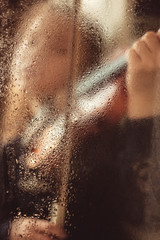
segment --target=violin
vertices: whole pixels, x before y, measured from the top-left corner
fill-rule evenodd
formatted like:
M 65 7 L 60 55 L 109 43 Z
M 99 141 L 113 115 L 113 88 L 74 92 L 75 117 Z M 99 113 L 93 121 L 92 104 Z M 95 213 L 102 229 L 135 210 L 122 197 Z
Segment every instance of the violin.
M 67 156 L 63 163 L 64 164 L 61 176 L 62 180 L 61 198 L 65 200 L 65 192 L 66 192 L 70 166 L 70 152 L 73 146 L 72 145 L 73 136 L 69 137 L 75 132 L 81 137 L 93 132 L 99 119 L 109 122 L 116 125 L 124 115 L 126 111 L 126 101 L 127 97 L 125 87 L 125 79 L 124 81 L 127 66 L 127 62 L 124 56 L 122 56 L 106 65 L 103 66 L 95 70 L 82 80 L 77 82 L 73 88 L 72 101 L 68 119 L 65 114 L 61 114 L 54 122 L 54 123 L 44 127 L 41 136 L 38 137 L 36 147 L 32 147 L 32 151 L 25 155 L 25 160 L 27 168 L 39 168 L 46 164 L 48 166 L 51 161 L 58 163 L 59 157 L 57 161 L 56 157 L 59 153 L 60 149 L 59 146 L 64 136 L 68 134 L 69 143 L 70 147 L 69 151 L 65 155 Z M 64 223 L 65 207 L 58 204 L 59 203 L 54 203 L 52 208 L 57 210 L 55 216 L 55 210 L 52 211 L 51 216 L 51 220 L 61 225 Z M 34 126 L 33 125 L 25 131 L 28 131 L 23 135 L 29 137 L 22 139 L 24 145 L 28 145 L 33 137 Z M 37 126 L 38 122 L 36 120 L 35 125 L 35 129 L 37 132 Z M 71 132 L 66 130 L 66 126 L 71 128 Z M 45 112 L 40 110 L 39 117 Z M 41 121 L 40 128 L 44 125 Z M 57 155 L 52 153 L 57 151 Z M 85 131 L 85 135 L 81 133 Z M 65 124 L 69 121 L 68 125 Z M 37 115 L 35 119 L 38 119 Z
M 46 125 L 43 129 L 42 134 L 38 137 L 36 146 L 33 150 L 30 157 L 27 157 L 27 161 L 30 167 L 35 167 L 39 163 L 44 161 L 41 159 L 46 159 L 56 148 L 65 134 L 66 134 L 66 121 L 70 121 L 68 125 L 72 128 L 72 134 L 74 130 L 81 138 L 81 133 L 84 132 L 83 137 L 93 132 L 99 120 L 106 121 L 112 124 L 117 124 L 124 115 L 126 111 L 126 100 L 127 98 L 124 80 L 127 66 L 126 58 L 122 56 L 106 65 L 99 68 L 90 74 L 82 80 L 77 82 L 73 89 L 72 102 L 67 120 L 65 113 L 58 116 L 54 122 L 48 126 Z M 44 123 L 39 119 L 45 119 L 41 116 L 47 114 L 41 109 L 35 117 L 36 121 L 33 120 L 31 126 L 29 126 L 24 134 L 23 145 L 28 145 L 36 131 L 38 131 L 38 127 L 41 128 L 47 123 L 45 121 Z

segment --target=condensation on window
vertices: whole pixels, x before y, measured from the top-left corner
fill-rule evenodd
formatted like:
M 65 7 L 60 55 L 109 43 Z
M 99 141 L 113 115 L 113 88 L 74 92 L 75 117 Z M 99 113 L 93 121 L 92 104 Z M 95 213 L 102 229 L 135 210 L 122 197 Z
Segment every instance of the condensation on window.
M 160 112 L 159 103 L 160 89 L 159 84 L 160 70 L 160 32 L 159 1 L 117 0 L 28 0 L 1 0 L 0 20 L 1 24 L 0 33 L 1 60 L 0 79 L 1 132 L 0 153 L 0 239 L 18 240 L 49 239 L 77 239 L 150 240 L 158 240 L 160 236 L 160 227 L 159 148 L 159 116 Z

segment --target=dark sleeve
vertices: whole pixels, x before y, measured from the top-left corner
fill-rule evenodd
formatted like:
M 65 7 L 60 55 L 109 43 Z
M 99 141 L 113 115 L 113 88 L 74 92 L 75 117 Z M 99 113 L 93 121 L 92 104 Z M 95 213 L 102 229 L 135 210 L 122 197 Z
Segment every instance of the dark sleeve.
M 1 147 L 0 152 L 0 239 L 2 240 L 6 240 L 8 239 L 8 235 L 10 227 L 10 219 L 8 210 L 9 208 L 7 201 L 6 203 L 7 195 L 6 197 L 7 187 L 7 163 L 5 157 L 5 153 L 4 148 Z
M 125 154 L 127 158 L 130 157 L 131 159 L 131 154 L 134 153 L 135 153 L 137 158 L 140 157 L 147 157 L 151 154 L 152 148 L 152 137 L 155 119 L 151 118 L 145 118 L 147 119 L 142 119 L 134 120 L 126 119 L 122 128 L 124 144 Z
M 9 233 L 11 224 L 9 220 L 9 219 L 5 220 L 0 223 L 0 239 L 4 240 L 8 240 Z
M 146 200 L 153 202 L 152 198 L 153 194 L 152 189 L 153 191 L 152 184 L 153 170 L 155 167 L 155 163 L 154 150 L 153 145 L 157 144 L 156 140 L 154 136 L 155 129 L 158 128 L 158 124 L 156 127 L 156 122 L 160 120 L 160 116 L 154 118 L 138 119 L 135 120 L 125 119 L 121 127 L 121 137 L 120 150 L 117 156 L 117 160 L 119 163 L 119 183 L 121 191 L 120 197 L 123 211 L 121 213 L 124 221 L 138 226 L 145 224 L 146 219 L 151 219 L 149 211 L 151 208 L 153 210 L 149 202 L 146 205 Z
M 5 199 L 5 178 L 4 180 L 5 175 L 4 177 L 5 173 L 4 174 L 5 170 L 3 159 L 3 149 L 1 146 L 0 151 L 0 220 L 2 219 L 4 215 L 3 212 L 3 207 Z

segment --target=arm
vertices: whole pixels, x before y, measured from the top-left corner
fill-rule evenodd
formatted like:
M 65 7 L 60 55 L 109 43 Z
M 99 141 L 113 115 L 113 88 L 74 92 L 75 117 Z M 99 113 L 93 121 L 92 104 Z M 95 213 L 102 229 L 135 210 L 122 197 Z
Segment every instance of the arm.
M 158 90 L 160 86 L 160 46 L 159 33 L 148 32 L 133 45 L 128 52 L 127 56 L 128 60 L 128 68 L 126 82 L 128 96 L 127 115 L 123 127 L 123 144 L 121 154 L 119 158 L 122 162 L 122 175 L 124 180 L 123 185 L 125 188 L 124 192 L 125 198 L 126 223 L 131 223 L 132 227 L 142 224 L 143 226 L 149 223 L 150 227 L 158 223 L 158 218 L 159 206 L 155 195 L 158 194 L 159 189 L 154 189 L 157 181 L 155 181 L 153 185 L 153 179 L 159 179 L 154 176 L 159 174 L 156 159 L 159 155 L 155 153 L 156 148 L 159 141 L 159 137 L 155 137 L 155 133 L 154 131 L 158 129 L 155 123 L 160 120 L 160 110 L 158 107 L 159 101 Z M 147 203 L 146 200 L 150 199 Z

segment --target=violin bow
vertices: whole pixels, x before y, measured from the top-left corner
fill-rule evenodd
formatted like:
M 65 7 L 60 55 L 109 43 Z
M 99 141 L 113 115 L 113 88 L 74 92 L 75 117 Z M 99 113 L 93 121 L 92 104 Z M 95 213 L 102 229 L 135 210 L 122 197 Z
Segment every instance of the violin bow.
M 72 136 L 73 136 L 72 131 L 70 118 L 71 114 L 70 115 L 71 111 L 70 106 L 73 100 L 73 85 L 75 77 L 76 71 L 76 52 L 78 40 L 77 22 L 78 20 L 81 3 L 81 0 L 73 0 L 73 8 L 74 12 L 73 21 L 73 27 L 72 48 L 72 54 L 71 58 L 69 82 L 67 87 L 68 93 L 67 99 L 67 103 L 69 103 L 66 112 L 66 124 L 65 128 L 66 130 L 65 134 L 66 138 L 65 137 L 66 142 L 64 151 L 65 153 L 65 158 L 63 159 L 63 163 L 61 177 L 60 197 L 58 202 L 53 200 L 51 210 L 51 221 L 63 227 L 65 226 L 66 213 L 68 202 L 68 193 L 69 189 L 68 189 L 70 170 L 70 163 L 72 152 L 72 145 L 73 141 Z

